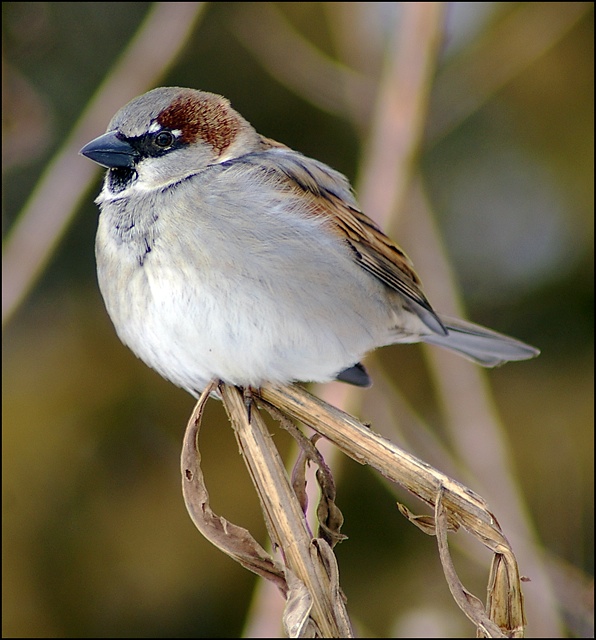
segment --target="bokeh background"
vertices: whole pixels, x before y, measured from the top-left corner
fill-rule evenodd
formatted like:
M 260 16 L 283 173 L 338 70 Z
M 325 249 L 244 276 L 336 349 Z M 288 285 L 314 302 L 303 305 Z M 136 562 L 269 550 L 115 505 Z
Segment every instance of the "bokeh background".
M 181 498 L 178 460 L 183 430 L 194 399 L 159 378 L 117 341 L 96 285 L 93 250 L 100 173 L 75 151 L 103 130 L 116 109 L 141 92 L 163 84 L 195 87 L 225 95 L 256 129 L 344 172 L 355 186 L 366 212 L 391 232 L 417 264 L 432 303 L 440 310 L 455 304 L 472 319 L 537 345 L 543 352 L 538 359 L 485 372 L 455 358 L 416 346 L 388 347 L 366 360 L 376 382 L 372 389 L 340 399 L 347 387 L 314 390 L 343 403 L 377 430 L 485 496 L 518 555 L 528 608 L 528 635 L 536 637 L 593 637 L 593 3 L 11 3 L 3 3 L 3 617 L 3 637 L 231 637 L 279 634 L 279 596 L 260 589 L 259 581 L 200 537 L 189 520 Z M 337 549 L 342 584 L 358 634 L 371 637 L 474 637 L 475 630 L 453 603 L 443 578 L 435 543 L 397 514 L 395 498 L 421 513 L 422 506 L 366 468 L 329 451 L 348 538 Z M 203 462 L 214 510 L 266 540 L 258 504 L 221 406 L 210 403 L 202 433 Z M 470 591 L 484 599 L 490 556 L 463 531 L 450 537 L 459 574 Z M 271 426 L 285 456 L 294 455 L 287 435 Z M 395 156 L 403 158 L 394 177 L 383 174 Z M 384 135 L 387 122 L 397 123 L 397 136 Z

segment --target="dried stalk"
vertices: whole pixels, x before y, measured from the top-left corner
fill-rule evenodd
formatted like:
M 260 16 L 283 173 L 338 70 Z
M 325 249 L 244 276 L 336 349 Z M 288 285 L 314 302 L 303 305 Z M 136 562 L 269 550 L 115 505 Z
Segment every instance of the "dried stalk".
M 198 437 L 204 406 L 217 385 L 213 382 L 202 393 L 188 422 L 184 438 L 181 460 L 182 484 L 183 496 L 187 510 L 193 522 L 200 532 L 212 543 L 246 568 L 274 582 L 285 596 L 288 590 L 283 567 L 272 558 L 256 541 L 246 529 L 237 526 L 214 514 L 209 505 L 209 498 L 201 468 L 201 457 L 198 445 Z
M 505 637 L 522 637 L 525 624 L 520 577 L 514 554 L 497 521 L 482 498 L 469 489 L 378 435 L 349 415 L 323 402 L 297 386 L 276 387 L 267 385 L 258 391 L 259 397 L 295 419 L 300 420 L 331 441 L 344 453 L 362 464 L 369 464 L 389 479 L 400 484 L 433 508 L 437 508 L 437 495 L 446 512 L 450 526 L 461 525 L 494 553 L 489 589 L 487 609 L 489 620 L 496 624 Z M 480 636 L 497 637 L 496 629 L 473 615 L 469 606 L 462 607 L 462 602 L 456 598 L 456 602 L 478 626 Z M 453 574 L 446 565 L 446 553 L 442 553 L 443 566 L 451 588 L 454 583 L 450 578 Z
M 303 637 L 301 632 L 308 615 L 316 627 L 315 632 L 322 637 L 353 637 L 345 606 L 336 580 L 331 579 L 338 574 L 334 567 L 334 558 L 329 546 L 321 539 L 313 540 L 300 504 L 292 487 L 281 458 L 270 437 L 266 426 L 258 411 L 252 406 L 249 414 L 242 395 L 236 388 L 228 385 L 220 385 L 219 389 L 227 412 L 232 424 L 248 469 L 257 490 L 273 542 L 282 550 L 287 569 L 297 578 L 296 587 L 288 579 L 288 585 L 293 594 L 299 594 L 297 610 L 292 612 L 299 623 L 294 622 L 288 630 L 288 607 L 284 615 L 285 626 L 292 637 Z
M 308 527 L 300 498 L 292 484 L 255 403 L 261 404 L 275 415 L 280 412 L 311 427 L 356 461 L 371 465 L 389 479 L 403 486 L 434 509 L 434 516 L 414 516 L 400 504 L 400 511 L 425 533 L 437 536 L 439 554 L 447 582 L 456 603 L 476 626 L 479 637 L 523 637 L 525 623 L 520 579 L 516 560 L 508 542 L 482 497 L 381 437 L 349 415 L 316 398 L 298 386 L 265 386 L 248 394 L 230 385 L 212 383 L 202 394 L 187 427 L 182 456 L 183 493 L 191 518 L 200 531 L 217 546 L 247 568 L 277 584 L 286 598 L 283 622 L 288 637 L 354 637 L 339 584 L 337 564 L 331 547 L 324 537 L 314 538 Z M 272 558 L 246 531 L 213 514 L 210 508 L 201 470 L 197 438 L 204 405 L 215 389 L 223 402 L 260 500 L 271 541 L 282 553 L 284 566 Z M 465 589 L 457 576 L 447 545 L 447 531 L 462 526 L 494 552 L 486 610 L 479 600 Z M 321 479 L 325 505 L 334 505 L 333 482 Z M 304 455 L 316 458 L 309 440 L 309 447 L 302 446 Z
M 187 425 L 181 460 L 182 481 L 185 504 L 193 522 L 204 536 L 224 552 L 250 570 L 276 584 L 286 599 L 283 622 L 287 637 L 354 637 L 339 582 L 337 565 L 331 547 L 324 538 L 312 538 L 302 507 L 289 479 L 282 461 L 268 433 L 266 425 L 255 406 L 247 403 L 238 388 L 213 382 L 202 394 Z M 217 390 L 221 397 L 235 432 L 239 445 L 260 500 L 271 540 L 282 552 L 285 566 L 273 559 L 247 531 L 214 514 L 209 505 L 209 499 L 200 465 L 201 459 L 198 443 L 198 435 L 204 407 L 209 396 Z

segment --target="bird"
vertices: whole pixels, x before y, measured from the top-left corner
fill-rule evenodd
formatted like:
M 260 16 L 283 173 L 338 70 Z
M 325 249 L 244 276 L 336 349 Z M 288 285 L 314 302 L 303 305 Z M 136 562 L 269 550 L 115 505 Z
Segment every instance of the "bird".
M 371 378 L 361 361 L 368 352 L 390 344 L 423 342 L 445 348 L 485 367 L 536 357 L 539 349 L 474 323 L 435 312 L 408 257 L 360 208 L 347 178 L 327 165 L 260 134 L 221 95 L 182 87 L 158 87 L 132 100 L 115 114 L 104 133 L 84 146 L 79 153 L 108 169 L 97 202 L 100 210 L 95 247 L 98 281 L 108 314 L 121 341 L 161 376 L 197 397 L 212 379 L 249 389 L 264 385 L 338 380 L 362 387 L 370 386 Z

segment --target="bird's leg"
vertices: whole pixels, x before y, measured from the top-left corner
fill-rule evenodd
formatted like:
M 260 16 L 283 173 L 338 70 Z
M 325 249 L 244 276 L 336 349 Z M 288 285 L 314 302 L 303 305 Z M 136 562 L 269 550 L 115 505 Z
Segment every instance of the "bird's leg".
M 242 390 L 244 402 L 246 408 L 249 425 L 251 421 L 252 406 L 254 402 L 254 392 L 253 387 L 249 386 L 247 387 L 243 387 Z

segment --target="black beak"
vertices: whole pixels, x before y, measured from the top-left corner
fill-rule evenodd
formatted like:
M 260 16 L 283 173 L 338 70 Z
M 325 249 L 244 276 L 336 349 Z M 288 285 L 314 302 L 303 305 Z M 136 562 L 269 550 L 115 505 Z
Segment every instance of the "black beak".
M 91 141 L 80 150 L 80 154 L 109 169 L 112 168 L 124 167 L 133 168 L 139 155 L 134 149 L 126 140 L 121 139 L 116 131 L 111 131 Z

